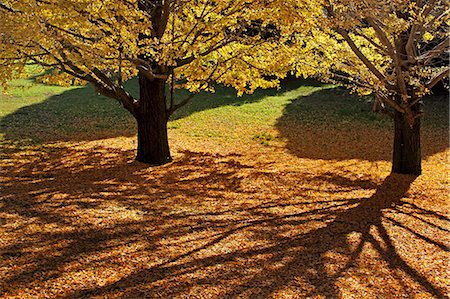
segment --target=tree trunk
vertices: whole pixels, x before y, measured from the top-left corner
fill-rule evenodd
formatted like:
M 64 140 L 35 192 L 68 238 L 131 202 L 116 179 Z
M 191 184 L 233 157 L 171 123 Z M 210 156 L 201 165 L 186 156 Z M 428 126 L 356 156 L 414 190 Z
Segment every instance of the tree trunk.
M 394 142 L 393 161 L 392 172 L 395 173 L 417 175 L 421 175 L 421 155 L 420 132 L 420 118 L 416 119 L 413 126 L 411 127 L 406 119 L 404 114 L 396 111 L 394 117 Z
M 161 165 L 172 161 L 168 144 L 167 123 L 167 116 L 165 92 L 165 81 L 160 79 L 148 80 L 145 76 L 139 75 L 140 99 L 139 106 L 136 110 L 135 116 L 138 128 L 138 136 L 137 161 L 154 165 Z

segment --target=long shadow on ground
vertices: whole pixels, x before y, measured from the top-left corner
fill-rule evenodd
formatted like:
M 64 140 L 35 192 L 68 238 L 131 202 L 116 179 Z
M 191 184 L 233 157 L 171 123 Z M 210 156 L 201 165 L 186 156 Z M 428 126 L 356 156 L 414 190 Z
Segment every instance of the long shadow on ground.
M 70 90 L 58 95 L 53 95 L 43 102 L 21 108 L 12 114 L 3 117 L 0 121 L 0 133 L 4 133 L 7 140 L 16 141 L 26 140 L 40 142 L 71 141 L 84 141 L 123 136 L 132 136 L 136 134 L 136 126 L 133 118 L 118 102 L 97 95 L 91 85 Z M 278 94 L 304 86 L 321 86 L 317 82 L 310 80 L 287 80 L 279 90 L 258 90 L 252 95 L 245 95 L 237 98 L 235 89 L 217 86 L 215 93 L 202 92 L 195 96 L 192 101 L 175 113 L 171 118 L 173 120 L 183 118 L 197 112 L 228 105 L 241 105 L 246 103 L 257 102 L 268 96 Z M 127 84 L 133 95 L 137 93 L 137 80 L 132 80 Z M 179 101 L 188 95 L 188 91 L 180 90 L 174 95 Z
M 333 89 L 322 89 L 308 96 L 301 97 L 286 106 L 283 116 L 279 118 L 276 125 L 281 137 L 287 139 L 287 147 L 291 153 L 303 158 L 334 160 L 342 160 L 355 159 L 373 161 L 385 160 L 390 161 L 392 157 L 393 137 L 393 122 L 388 116 L 376 114 L 370 111 L 372 107 L 369 97 L 361 97 L 349 94 L 345 89 L 337 88 Z M 443 151 L 448 148 L 449 108 L 448 94 L 441 93 L 434 96 L 430 96 L 425 99 L 425 114 L 423 118 L 422 141 L 422 154 L 424 158 Z
M 420 264 L 405 260 L 399 250 L 416 250 L 407 235 L 412 235 L 429 247 L 448 253 L 448 248 L 435 236 L 435 232 L 448 231 L 449 219 L 433 210 L 423 208 L 403 199 L 415 177 L 391 175 L 380 185 L 372 181 L 322 173 L 313 174 L 288 172 L 276 174 L 264 171 L 268 165 L 244 164 L 238 155 L 216 155 L 188 152 L 169 166 L 153 171 L 138 163 L 129 164 L 127 155 L 119 151 L 116 157 L 105 158 L 104 152 L 111 153 L 111 149 L 98 148 L 84 153 L 78 165 L 66 166 L 56 163 L 73 151 L 69 149 L 51 154 L 48 158 L 23 168 L 12 167 L 2 170 L 7 181 L 2 203 L 2 220 L 10 234 L 26 233 L 6 247 L 0 248 L 2 255 L 1 266 L 8 268 L 7 275 L 1 279 L 0 288 L 6 294 L 13 294 L 28 287 L 37 287 L 64 298 L 116 297 L 125 298 L 167 298 L 208 293 L 221 298 L 269 298 L 288 287 L 303 298 L 321 295 L 330 298 L 341 297 L 343 290 L 337 285 L 344 279 L 355 282 L 348 287 L 367 288 L 380 298 L 389 298 L 393 287 L 405 297 L 413 298 L 417 291 L 430 293 L 437 298 L 445 298 L 445 290 L 430 280 L 435 273 Z M 66 292 L 52 284 L 64 277 L 71 276 L 91 269 L 104 269 L 106 273 L 125 272 L 100 286 L 92 281 L 97 276 L 90 276 L 79 284 L 73 283 Z M 305 186 L 318 186 L 318 182 L 333 185 L 344 195 L 355 190 L 377 190 L 366 198 L 332 197 L 332 189 L 322 190 L 322 196 L 311 197 Z M 9 220 L 23 218 L 21 227 L 11 226 Z M 245 180 L 260 184 L 258 190 L 246 185 Z M 122 251 L 129 248 L 138 248 L 124 256 Z M 116 163 L 99 164 L 109 158 Z M 104 205 L 117 205 L 108 211 Z M 55 229 L 43 229 L 50 225 L 56 225 Z M 92 218 L 81 217 L 90 213 Z M 33 226 L 41 229 L 30 231 Z

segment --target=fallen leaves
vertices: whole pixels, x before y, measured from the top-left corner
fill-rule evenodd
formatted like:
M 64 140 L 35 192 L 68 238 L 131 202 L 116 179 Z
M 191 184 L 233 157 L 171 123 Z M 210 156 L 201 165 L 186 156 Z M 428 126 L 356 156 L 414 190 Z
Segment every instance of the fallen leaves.
M 3 168 L 5 190 L 1 203 L 1 289 L 4 298 L 55 298 L 183 297 L 206 298 L 240 297 L 303 298 L 366 298 L 439 297 L 448 286 L 448 232 L 449 228 L 446 165 L 447 151 L 429 157 L 424 163 L 425 174 L 412 182 L 402 176 L 385 179 L 389 172 L 389 163 L 382 161 L 332 160 L 327 161 L 295 157 L 281 149 L 272 149 L 261 153 L 258 145 L 250 145 L 246 151 L 238 151 L 240 143 L 214 148 L 209 144 L 209 152 L 202 151 L 205 142 L 187 152 L 177 142 L 174 163 L 154 169 L 133 161 L 131 139 L 120 138 L 103 141 L 89 141 L 70 148 L 61 146 L 50 152 L 42 160 L 22 152 L 12 155 Z

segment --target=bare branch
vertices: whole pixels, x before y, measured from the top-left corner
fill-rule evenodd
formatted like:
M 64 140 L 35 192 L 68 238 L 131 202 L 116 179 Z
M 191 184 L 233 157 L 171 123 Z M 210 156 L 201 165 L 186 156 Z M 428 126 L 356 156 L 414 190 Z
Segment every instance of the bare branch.
M 175 111 L 184 106 L 188 103 L 189 103 L 192 98 L 197 94 L 195 93 L 193 93 L 191 94 L 180 102 L 180 103 L 173 105 L 169 110 L 168 108 L 167 114 L 169 118 Z
M 0 57 L 0 60 L 8 60 L 12 61 L 24 59 L 30 59 L 34 57 L 41 57 L 46 56 L 49 54 L 45 53 L 29 54 L 23 53 L 23 57 Z
M 162 12 L 160 17 L 159 24 L 160 25 L 158 29 L 157 36 L 159 38 L 161 38 L 164 34 L 165 30 L 166 30 L 169 19 L 170 14 L 171 10 L 170 3 L 173 1 L 171 0 L 165 0 L 162 8 Z
M 331 71 L 331 76 L 334 78 L 336 78 L 336 81 L 345 85 L 346 85 L 348 81 L 348 85 L 355 85 L 362 88 L 365 88 L 371 91 L 372 87 L 368 85 L 363 83 L 361 79 L 361 81 L 356 80 L 353 78 L 352 77 L 341 74 Z
M 365 34 L 360 30 L 359 32 L 354 32 L 354 34 L 355 34 L 362 37 L 372 45 L 380 52 L 378 53 L 385 54 L 386 52 L 386 51 L 381 45 L 377 43 L 371 38 Z
M 167 112 L 168 117 L 173 114 L 176 110 L 186 105 L 195 95 L 195 93 L 192 94 L 182 101 L 180 103 L 176 104 L 173 103 L 173 95 L 172 93 L 171 105 Z M 217 70 L 219 65 L 217 62 L 214 68 L 209 75 L 204 81 L 208 83 L 210 81 L 214 74 Z
M 75 37 L 82 39 L 82 40 L 94 42 L 99 40 L 99 38 L 97 38 L 87 37 L 81 34 L 62 28 L 59 27 L 49 23 L 50 22 L 45 22 L 45 25 L 56 30 L 63 32 Z
M 97 67 L 91 70 L 95 77 L 85 72 L 68 59 L 62 50 L 60 53 L 62 56 L 63 60 L 61 60 L 49 52 L 53 56 L 55 60 L 59 61 L 61 69 L 71 75 L 75 77 L 89 82 L 93 84 L 98 91 L 102 94 L 108 97 L 118 100 L 131 114 L 135 115 L 135 110 L 139 103 L 121 86 L 116 85 L 112 80 L 101 71 Z
M 416 52 L 414 46 L 416 44 L 417 40 L 417 36 L 419 28 L 419 26 L 415 24 L 411 26 L 411 27 L 407 43 L 406 42 L 406 47 L 405 47 L 407 55 L 407 60 L 413 62 L 415 61 L 416 57 Z
M 406 112 L 404 108 L 402 107 L 394 100 L 388 95 L 387 95 L 380 93 L 376 93 L 380 96 L 379 99 L 381 101 L 386 103 L 399 112 L 404 113 Z
M 164 80 L 164 81 L 168 79 L 169 76 L 165 74 L 157 74 L 153 73 L 152 69 L 149 63 L 147 63 L 144 59 L 138 58 L 132 58 L 134 59 L 130 59 L 133 64 L 135 64 L 136 68 L 149 80 L 152 81 L 156 79 Z
M 135 99 L 121 86 L 116 85 L 112 80 L 101 71 L 97 68 L 94 68 L 93 71 L 96 77 L 97 77 L 105 84 L 110 88 L 114 95 L 112 97 L 120 101 L 126 109 L 134 115 L 135 115 L 135 110 L 138 105 L 138 101 Z
M 448 77 L 450 73 L 450 68 L 448 67 L 445 68 L 445 69 L 440 72 L 430 80 L 426 83 L 426 88 L 429 90 L 433 88 L 437 83 L 446 77 Z
M 426 16 L 430 14 L 433 9 L 434 9 L 436 0 L 428 0 L 430 1 L 426 1 L 426 7 L 423 13 L 424 16 Z
M 406 83 L 403 76 L 402 69 L 402 63 L 399 51 L 396 51 L 386 34 L 377 23 L 376 21 L 371 18 L 367 18 L 369 23 L 375 31 L 377 35 L 380 40 L 386 47 L 390 56 L 393 60 L 396 74 L 397 82 L 401 92 L 405 98 L 408 94 Z
M 424 65 L 428 65 L 432 59 L 433 59 L 439 56 L 443 53 L 448 49 L 450 48 L 450 37 L 447 37 L 440 43 L 430 50 L 418 57 L 417 56 L 417 60 L 421 62 Z
M 382 97 L 378 92 L 375 96 L 374 104 L 372 110 L 372 112 L 376 112 L 374 113 L 380 112 L 392 118 L 394 118 L 394 113 L 393 113 L 387 109 L 382 99 Z

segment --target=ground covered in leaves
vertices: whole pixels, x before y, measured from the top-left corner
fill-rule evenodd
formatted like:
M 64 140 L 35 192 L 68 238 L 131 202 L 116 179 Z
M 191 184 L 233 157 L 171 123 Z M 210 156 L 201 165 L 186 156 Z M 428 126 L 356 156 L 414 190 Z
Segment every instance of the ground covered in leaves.
M 353 119 L 354 113 L 344 104 L 333 105 L 339 113 L 330 116 L 326 106 L 330 96 L 350 98 L 344 91 L 321 89 L 317 104 L 308 104 L 313 87 L 298 87 L 254 101 L 206 108 L 194 103 L 189 112 L 179 114 L 169 125 L 174 162 L 160 167 L 150 167 L 134 161 L 135 137 L 122 127 L 89 129 L 72 132 L 64 139 L 63 129 L 70 127 L 67 123 L 17 128 L 32 116 L 21 109 L 1 124 L 5 136 L 1 163 L 0 238 L 0 297 L 5 298 L 446 298 L 449 294 L 449 210 L 448 127 L 433 123 L 425 124 L 423 136 L 424 175 L 418 177 L 390 175 L 391 126 L 380 119 Z M 438 107 L 434 116 L 448 121 L 447 110 Z M 53 109 L 46 113 L 43 119 L 56 117 Z M 36 140 L 28 140 L 35 129 Z

